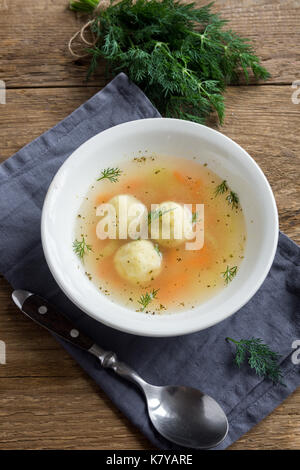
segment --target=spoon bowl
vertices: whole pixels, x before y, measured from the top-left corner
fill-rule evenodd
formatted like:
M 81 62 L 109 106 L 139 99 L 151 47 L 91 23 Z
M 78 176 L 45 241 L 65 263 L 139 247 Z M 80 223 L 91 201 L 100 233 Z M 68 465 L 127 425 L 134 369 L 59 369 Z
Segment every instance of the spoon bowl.
M 218 446 L 226 437 L 228 432 L 228 421 L 225 413 L 219 404 L 211 397 L 194 388 L 182 386 L 156 386 L 148 383 L 135 371 L 126 364 L 119 361 L 115 353 L 102 350 L 98 345 L 94 345 L 89 351 L 98 358 L 101 364 L 105 368 L 110 368 L 123 378 L 132 382 L 138 386 L 143 392 L 146 399 L 149 417 L 154 427 L 163 437 L 176 444 L 185 447 L 197 449 L 206 449 Z
M 143 387 L 147 401 L 149 416 L 153 425 L 162 436 L 171 441 L 181 446 L 199 449 L 206 449 L 218 446 L 225 438 L 228 432 L 228 421 L 224 412 L 217 402 L 211 397 L 196 389 L 182 386 L 174 386 L 158 387 L 147 384 Z

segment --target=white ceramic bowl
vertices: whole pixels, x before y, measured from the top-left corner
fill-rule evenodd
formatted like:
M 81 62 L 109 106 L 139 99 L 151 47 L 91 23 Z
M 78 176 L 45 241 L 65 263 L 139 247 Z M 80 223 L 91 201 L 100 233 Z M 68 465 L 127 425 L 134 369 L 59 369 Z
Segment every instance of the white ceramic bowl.
M 58 171 L 49 188 L 44 204 L 42 216 L 42 244 L 49 267 L 58 284 L 69 298 L 82 310 L 95 319 L 109 326 L 129 333 L 146 336 L 175 336 L 194 332 L 206 328 L 223 320 L 233 314 L 251 299 L 263 282 L 270 268 L 275 254 L 278 237 L 278 218 L 275 200 L 271 189 L 262 171 L 245 150 L 224 135 L 210 128 L 190 122 L 173 119 L 156 118 L 134 121 L 119 125 L 100 133 L 83 144 L 68 158 Z M 82 199 L 95 177 L 103 168 L 117 166 L 122 161 L 131 158 L 144 149 L 158 154 L 183 157 L 190 160 L 198 156 L 201 163 L 207 162 L 211 169 L 228 182 L 233 191 L 238 193 L 245 217 L 247 228 L 247 242 L 244 259 L 236 277 L 230 285 L 213 298 L 196 308 L 178 313 L 153 316 L 129 310 L 110 301 L 108 297 L 101 294 L 94 284 L 90 282 L 84 273 L 84 268 L 78 270 L 78 259 L 72 249 L 75 221 Z

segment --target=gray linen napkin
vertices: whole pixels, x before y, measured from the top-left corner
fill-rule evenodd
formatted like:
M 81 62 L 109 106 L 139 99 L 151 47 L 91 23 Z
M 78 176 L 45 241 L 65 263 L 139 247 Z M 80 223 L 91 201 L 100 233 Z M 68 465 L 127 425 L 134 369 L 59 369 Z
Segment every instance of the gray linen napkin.
M 86 332 L 102 347 L 115 351 L 121 360 L 125 361 L 140 373 L 145 379 L 154 384 L 182 384 L 199 388 L 219 401 L 229 418 L 230 430 L 227 438 L 218 448 L 225 448 L 245 433 L 268 414 L 300 385 L 300 367 L 292 362 L 292 342 L 300 337 L 300 248 L 284 235 L 280 234 L 278 249 L 272 268 L 264 284 L 248 304 L 230 318 L 204 331 L 180 337 L 170 338 L 157 338 L 139 337 L 119 332 L 98 323 L 77 309 L 58 288 L 45 262 L 40 239 L 40 220 L 43 201 L 51 179 L 65 159 L 82 143 L 97 133 L 122 122 L 151 117 L 159 118 L 159 114 L 146 97 L 124 74 L 120 74 L 107 86 L 56 126 L 22 149 L 0 166 L 0 270 L 13 287 L 27 289 L 43 296 L 56 305 L 74 321 L 78 328 Z M 120 409 L 157 447 L 164 449 L 176 448 L 155 432 L 148 419 L 144 399 L 136 388 L 108 371 L 101 369 L 92 356 L 62 341 L 63 345 Z M 235 338 L 260 337 L 283 356 L 281 361 L 286 387 L 274 385 L 269 381 L 259 378 L 246 366 L 239 369 L 233 364 L 233 347 L 225 342 L 226 335 Z M 102 411 L 95 408 L 95 417 Z

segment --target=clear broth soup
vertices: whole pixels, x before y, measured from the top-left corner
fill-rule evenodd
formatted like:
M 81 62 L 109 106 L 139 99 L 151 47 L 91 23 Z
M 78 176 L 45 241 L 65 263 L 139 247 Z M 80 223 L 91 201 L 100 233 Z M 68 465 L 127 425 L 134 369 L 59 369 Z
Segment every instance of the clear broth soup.
M 87 250 L 82 259 L 86 274 L 103 295 L 109 296 L 112 301 L 130 309 L 150 314 L 162 314 L 176 312 L 193 308 L 213 297 L 229 283 L 233 282 L 243 258 L 246 240 L 246 228 L 243 212 L 237 198 L 233 201 L 232 197 L 238 197 L 220 177 L 209 169 L 206 163 L 201 164 L 195 160 L 189 161 L 183 158 L 149 155 L 145 152 L 139 156 L 118 166 L 121 172 L 115 183 L 105 179 L 96 182 L 97 174 L 81 204 L 75 226 L 75 240 L 80 241 L 83 237 L 86 244 L 90 246 L 91 250 Z M 122 194 L 133 195 L 151 211 L 151 204 L 158 204 L 164 201 L 173 201 L 182 204 L 204 204 L 204 244 L 201 250 L 186 250 L 185 243 L 175 247 L 158 246 L 161 258 L 161 269 L 158 275 L 145 284 L 130 283 L 119 275 L 114 262 L 115 254 L 119 248 L 131 240 L 100 240 L 96 234 L 96 226 L 100 219 L 96 215 L 96 210 L 99 205 L 108 202 L 112 197 Z M 147 294 L 151 297 L 146 307 L 143 300 Z

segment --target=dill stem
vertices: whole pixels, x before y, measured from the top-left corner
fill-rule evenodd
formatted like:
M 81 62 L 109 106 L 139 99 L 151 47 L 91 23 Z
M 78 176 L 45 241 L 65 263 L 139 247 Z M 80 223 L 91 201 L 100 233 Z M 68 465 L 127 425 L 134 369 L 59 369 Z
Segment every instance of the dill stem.
M 236 344 L 240 343 L 239 342 L 229 337 L 226 337 L 225 339 L 227 342 L 230 341 Z
M 132 48 L 136 48 L 136 46 L 130 36 L 129 34 L 128 36 L 128 41 L 129 41 Z

